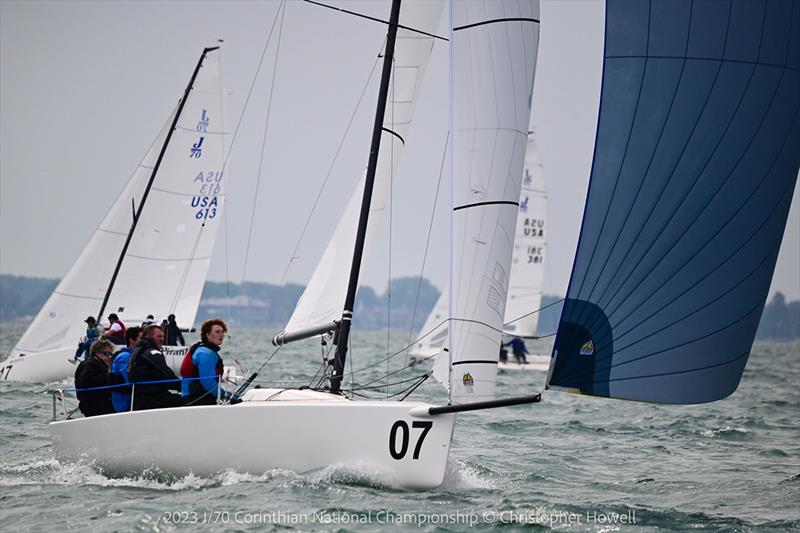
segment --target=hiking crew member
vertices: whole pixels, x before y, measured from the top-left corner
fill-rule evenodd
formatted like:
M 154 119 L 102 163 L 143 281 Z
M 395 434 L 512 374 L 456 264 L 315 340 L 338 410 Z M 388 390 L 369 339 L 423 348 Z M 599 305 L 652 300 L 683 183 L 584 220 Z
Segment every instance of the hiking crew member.
M 105 340 L 99 340 L 92 345 L 90 356 L 79 364 L 75 373 L 75 389 L 82 389 L 108 386 L 108 372 L 109 364 L 113 355 L 113 344 Z M 79 408 L 82 414 L 86 417 L 108 414 L 115 412 L 111 402 L 109 389 L 85 391 L 78 390 L 76 394 L 79 401 Z
M 181 393 L 186 405 L 216 405 L 218 394 L 221 399 L 230 399 L 231 395 L 228 391 L 219 388 L 219 381 L 222 375 L 224 367 L 222 359 L 218 353 L 227 332 L 227 326 L 223 320 L 217 318 L 208 320 L 201 325 L 201 341 L 191 347 L 184 358 L 181 368 L 181 378 L 202 378 L 200 379 L 182 379 L 181 388 Z
M 171 346 L 179 345 L 184 346 L 185 342 L 184 338 L 180 329 L 176 322 L 174 314 L 170 314 L 167 320 L 167 324 L 165 332 L 166 336 L 166 345 Z
M 103 337 L 115 344 L 120 345 L 125 345 L 125 339 L 126 327 L 119 319 L 116 313 L 112 313 L 107 316 L 110 323 L 109 328 L 104 332 Z
M 164 341 L 164 331 L 158 326 L 152 325 L 145 328 L 130 358 L 128 369 L 128 381 L 136 386 L 132 389 L 134 410 L 140 410 L 182 406 L 181 396 L 170 393 L 170 390 L 180 391 L 180 382 L 172 370 L 166 363 L 164 355 L 161 351 Z M 164 383 L 152 383 L 135 385 L 140 382 L 152 382 L 155 381 L 164 381 Z
M 122 385 L 128 383 L 128 366 L 130 358 L 139 339 L 141 334 L 142 328 L 135 326 L 127 329 L 125 334 L 126 346 L 116 353 L 110 365 L 108 379 L 108 385 Z M 124 412 L 130 410 L 131 396 L 131 386 L 111 389 L 111 400 L 116 412 Z
M 92 344 L 100 337 L 100 332 L 96 320 L 93 316 L 89 316 L 84 322 L 87 324 L 86 335 L 83 341 L 79 342 L 78 348 L 75 353 L 74 360 L 77 362 L 77 360 L 86 353 L 88 359 L 91 355 L 90 349 Z

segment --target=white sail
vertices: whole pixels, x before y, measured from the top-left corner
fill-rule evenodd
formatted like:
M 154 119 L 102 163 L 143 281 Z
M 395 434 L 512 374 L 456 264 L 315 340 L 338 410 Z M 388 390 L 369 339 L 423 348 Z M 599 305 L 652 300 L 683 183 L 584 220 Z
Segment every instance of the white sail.
M 225 94 L 221 86 L 219 50 L 214 50 L 207 53 L 162 159 L 114 284 L 104 314 L 115 312 L 126 325 L 137 325 L 151 313 L 159 319 L 175 313 L 179 326 L 191 327 L 194 321 L 214 245 L 224 197 L 224 168 L 230 140 L 223 117 Z M 59 367 L 64 366 L 63 350 L 72 355 L 87 325 L 82 320 L 99 311 L 133 221 L 134 212 L 139 206 L 175 115 L 174 110 L 164 127 L 78 258 L 54 291 L 12 352 L 9 360 L 24 355 L 26 363 L 33 360 L 36 354 L 59 353 Z M 67 364 L 62 378 L 75 369 Z M 38 378 L 44 380 L 54 378 L 47 373 Z M 31 381 L 37 376 L 26 376 Z
M 437 358 L 433 373 L 441 382 L 449 383 L 450 398 L 454 403 L 493 399 L 501 332 L 503 323 L 521 186 L 539 34 L 539 6 L 536 0 L 523 2 L 488 0 L 479 2 L 456 2 L 451 4 L 451 57 L 453 146 L 452 179 L 452 242 L 450 302 L 449 354 Z
M 405 138 L 412 120 L 420 87 L 434 43 L 435 38 L 421 33 L 400 28 L 397 35 L 386 113 L 370 210 L 365 249 L 375 248 L 370 246 L 380 235 L 386 212 L 389 208 L 389 184 L 403 150 Z M 295 331 L 328 323 L 341 318 L 348 285 L 365 178 L 361 178 L 307 286 L 285 328 L 287 335 Z M 434 34 L 438 28 L 442 4 L 440 0 L 410 3 L 400 14 L 400 25 Z
M 531 130 L 528 135 L 518 216 L 507 301 L 505 311 L 504 330 L 511 334 L 529 337 L 537 335 L 537 331 L 541 302 L 546 244 L 546 208 L 547 196 L 543 173 L 534 135 Z
M 546 218 L 546 191 L 542 167 L 538 154 L 533 132 L 529 132 L 526 152 L 520 203 L 504 322 L 504 330 L 510 334 L 535 337 L 538 325 L 538 311 L 541 300 L 546 242 L 545 222 Z M 417 363 L 432 357 L 441 351 L 447 340 L 448 297 L 446 290 L 440 296 L 419 333 L 419 339 L 409 353 L 412 361 Z
M 448 338 L 449 297 L 446 290 L 440 296 L 419 332 L 419 339 L 408 353 L 414 364 L 424 361 L 438 354 L 446 343 Z

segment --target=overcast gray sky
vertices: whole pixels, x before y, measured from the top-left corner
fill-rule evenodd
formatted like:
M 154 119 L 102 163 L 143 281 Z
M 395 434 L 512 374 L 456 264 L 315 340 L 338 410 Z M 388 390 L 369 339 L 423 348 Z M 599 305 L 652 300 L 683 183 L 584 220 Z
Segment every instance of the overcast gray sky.
M 223 81 L 232 95 L 229 116 L 234 123 L 240 115 L 279 2 L 18 1 L 0 0 L 0 273 L 60 278 L 68 270 L 179 98 L 203 47 L 223 38 Z M 246 269 L 244 263 L 277 40 L 270 45 L 232 154 L 228 172 L 227 228 L 222 228 L 208 279 L 280 282 L 313 200 L 320 187 L 386 33 L 382 25 L 296 1 L 289 3 L 283 25 L 263 167 L 255 211 L 253 238 Z M 545 293 L 565 293 L 584 206 L 597 110 L 603 34 L 603 2 L 596 0 L 564 2 L 542 1 L 539 61 L 534 99 L 534 124 L 549 190 L 549 246 L 547 254 Z M 435 49 L 404 158 L 395 180 L 391 276 L 419 275 L 447 127 L 447 51 L 444 43 Z M 311 224 L 286 280 L 305 284 L 366 161 L 377 80 L 373 79 Z M 771 292 L 781 290 L 791 299 L 800 298 L 800 203 L 797 189 Z M 425 275 L 441 288 L 447 284 L 447 193 L 440 196 Z M 363 281 L 382 292 L 389 274 L 388 243 L 366 264 Z M 336 5 L 382 18 L 387 17 L 389 1 L 330 1 Z

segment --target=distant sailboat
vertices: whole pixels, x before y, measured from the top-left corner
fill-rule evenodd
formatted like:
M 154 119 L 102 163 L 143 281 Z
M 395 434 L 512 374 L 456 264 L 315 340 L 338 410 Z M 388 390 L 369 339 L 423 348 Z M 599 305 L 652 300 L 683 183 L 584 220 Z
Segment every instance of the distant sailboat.
M 193 325 L 211 258 L 224 201 L 225 163 L 230 141 L 224 118 L 226 94 L 221 87 L 219 49 L 211 48 L 205 51 L 186 93 L 76 261 L 58 285 L 8 357 L 0 366 L 0 380 L 49 382 L 72 376 L 76 368 L 67 361 L 74 356 L 79 339 L 85 334 L 87 315 L 100 319 L 114 311 L 127 326 L 139 325 L 151 313 L 160 319 L 174 313 L 181 328 L 190 329 Z M 184 349 L 177 346 L 171 353 L 179 366 Z
M 547 240 L 547 193 L 543 170 L 533 131 L 529 131 L 527 143 L 513 253 L 503 327 L 505 333 L 528 338 L 536 337 L 539 317 L 538 311 L 541 303 Z M 448 312 L 448 295 L 445 290 L 441 295 L 420 330 L 420 339 L 409 353 L 407 364 L 418 364 L 433 358 L 445 347 L 448 334 L 447 322 Z M 529 365 L 521 365 L 511 361 L 505 363 L 499 362 L 499 368 L 506 370 L 527 369 L 546 370 L 549 364 L 550 356 L 531 355 Z

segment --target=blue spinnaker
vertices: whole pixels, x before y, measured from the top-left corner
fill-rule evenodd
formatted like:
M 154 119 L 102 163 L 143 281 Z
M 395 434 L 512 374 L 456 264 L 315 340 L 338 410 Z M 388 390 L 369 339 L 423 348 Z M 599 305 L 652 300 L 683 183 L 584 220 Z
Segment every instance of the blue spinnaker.
M 600 396 L 674 404 L 702 403 L 722 399 L 736 390 L 745 367 L 771 282 L 800 166 L 800 2 L 780 0 L 733 1 L 705 0 L 642 1 L 608 0 L 606 6 L 606 33 L 600 111 L 590 185 L 576 257 L 553 352 L 547 386 Z

